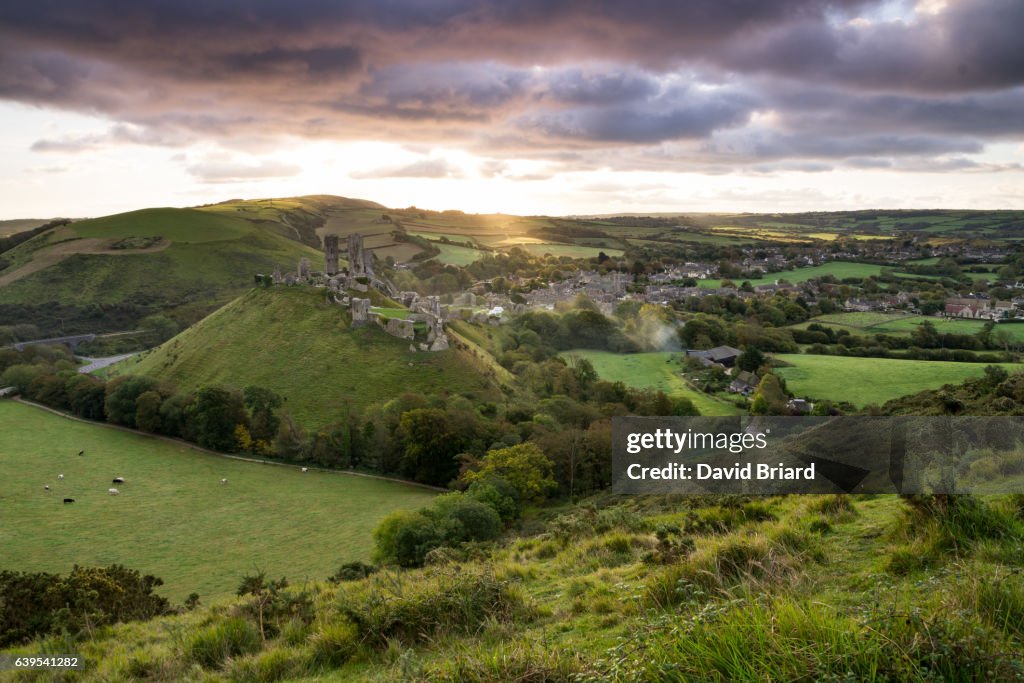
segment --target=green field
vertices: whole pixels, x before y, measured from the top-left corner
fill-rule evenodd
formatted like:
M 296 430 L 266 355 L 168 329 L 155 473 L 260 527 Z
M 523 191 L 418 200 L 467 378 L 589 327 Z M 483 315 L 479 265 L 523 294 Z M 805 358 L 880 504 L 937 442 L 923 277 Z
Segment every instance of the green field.
M 462 246 L 433 242 L 432 244 L 440 249 L 440 254 L 434 258 L 441 263 L 460 266 L 468 265 L 478 260 L 488 253 L 484 251 L 472 248 Z
M 785 280 L 791 283 L 800 283 L 815 278 L 831 275 L 840 280 L 847 278 L 864 278 L 881 274 L 881 265 L 836 261 L 820 265 L 773 273 L 763 277 L 751 279 L 737 278 L 732 281 L 738 285 L 745 281 L 749 281 L 754 286 L 773 283 L 777 280 Z M 722 279 L 708 279 L 697 282 L 700 287 L 711 288 L 717 288 L 721 286 Z
M 596 258 L 602 251 L 610 257 L 618 257 L 624 253 L 621 249 L 607 248 L 601 248 L 578 245 L 543 243 L 545 244 L 527 244 L 517 245 L 517 247 L 523 249 L 536 256 L 541 256 L 548 254 L 557 257 L 566 256 L 572 258 Z
M 562 357 L 576 356 L 589 360 L 601 378 L 610 381 L 620 381 L 631 387 L 661 391 L 668 395 L 687 398 L 692 401 L 702 415 L 728 415 L 739 414 L 739 409 L 733 405 L 690 387 L 680 376 L 681 369 L 677 359 L 681 356 L 678 352 L 653 352 L 630 354 L 618 354 L 611 352 L 582 349 L 563 352 Z
M 939 333 L 947 333 L 965 335 L 975 335 L 984 328 L 986 321 L 977 320 L 901 314 L 900 313 L 856 312 L 846 312 L 819 316 L 793 327 L 806 328 L 809 324 L 817 323 L 835 328 L 844 328 L 862 334 L 874 334 L 909 335 L 925 321 L 931 322 Z M 994 332 L 1007 333 L 1011 341 L 1016 342 L 1024 341 L 1024 323 L 1002 322 L 995 325 Z
M 795 396 L 849 402 L 858 407 L 870 404 L 881 404 L 891 399 L 950 384 L 958 384 L 969 378 L 981 376 L 986 365 L 982 363 L 967 363 L 894 359 L 842 357 L 836 356 L 792 354 L 777 354 L 775 358 L 792 366 L 779 368 L 775 371 L 786 380 L 787 387 Z M 1001 364 L 1009 371 L 1024 369 L 1022 364 Z
M 3 549 L 3 570 L 67 572 L 75 563 L 88 566 L 118 563 L 161 577 L 166 585 L 158 591 L 179 602 L 194 590 L 206 601 L 232 593 L 243 575 L 264 569 L 271 577 L 287 576 L 293 583 L 330 576 L 343 561 L 370 559 L 373 527 L 388 511 L 421 507 L 433 494 L 414 486 L 339 473 L 301 472 L 298 468 L 245 462 L 202 453 L 186 446 L 60 417 L 42 409 L 0 400 L 0 476 L 4 483 L 1 506 L 0 545 Z M 114 476 L 126 478 L 117 497 L 106 494 Z M 63 497 L 74 497 L 75 504 L 63 505 Z
M 113 366 L 113 372 L 146 374 L 171 383 L 183 391 L 209 384 L 219 384 L 241 388 L 253 384 L 272 389 L 286 398 L 285 409 L 307 427 L 319 427 L 341 419 L 347 407 L 386 401 L 406 391 L 430 394 L 489 392 L 491 384 L 454 350 L 435 353 L 409 352 L 409 342 L 392 337 L 374 325 L 352 329 L 346 309 L 325 300 L 321 291 L 302 287 L 278 287 L 252 290 L 155 349 Z

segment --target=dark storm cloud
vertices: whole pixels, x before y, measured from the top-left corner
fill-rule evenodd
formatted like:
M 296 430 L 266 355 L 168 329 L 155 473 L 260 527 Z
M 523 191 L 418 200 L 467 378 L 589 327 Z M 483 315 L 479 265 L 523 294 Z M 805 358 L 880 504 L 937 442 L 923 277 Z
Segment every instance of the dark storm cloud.
M 279 136 L 455 144 L 487 153 L 552 159 L 586 150 L 580 163 L 601 163 L 596 155 L 604 148 L 615 163 L 664 163 L 670 168 L 728 169 L 747 162 L 769 169 L 820 170 L 843 158 L 847 166 L 899 168 L 894 157 L 922 159 L 976 154 L 993 141 L 1022 139 L 1024 131 L 1024 54 L 1018 34 L 1024 23 L 1024 3 L 1019 0 L 952 0 L 938 13 L 913 15 L 911 0 L 905 0 L 898 20 L 882 0 L 605 0 L 601 2 L 534 0 L 292 0 L 138 0 L 38 0 L 0 4 L 0 99 L 109 117 L 114 127 L 106 134 L 36 140 L 35 151 L 73 151 L 120 143 L 174 145 L 204 138 L 227 145 L 262 145 Z M 681 145 L 658 154 L 658 145 Z

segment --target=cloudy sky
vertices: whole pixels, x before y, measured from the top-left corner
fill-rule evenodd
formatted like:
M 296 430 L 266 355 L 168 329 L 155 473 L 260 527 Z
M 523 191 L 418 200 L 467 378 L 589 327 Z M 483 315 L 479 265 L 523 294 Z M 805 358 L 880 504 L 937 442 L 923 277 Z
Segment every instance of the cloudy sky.
M 888 207 L 1023 208 L 1024 199 L 1024 0 L 570 0 L 33 0 L 0 4 L 0 217 L 88 216 L 148 206 L 186 206 L 232 198 L 327 193 L 371 199 L 390 206 L 558 214 L 636 211 L 781 211 Z

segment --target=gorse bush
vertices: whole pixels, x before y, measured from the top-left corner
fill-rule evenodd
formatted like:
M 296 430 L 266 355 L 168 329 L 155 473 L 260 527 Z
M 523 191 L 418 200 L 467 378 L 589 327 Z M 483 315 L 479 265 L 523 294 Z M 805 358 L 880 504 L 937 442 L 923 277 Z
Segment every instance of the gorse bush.
M 353 590 L 340 592 L 338 600 L 339 613 L 355 626 L 361 641 L 373 647 L 384 647 L 391 638 L 406 643 L 417 643 L 441 633 L 475 633 L 489 621 L 508 623 L 515 619 L 528 619 L 531 613 L 519 592 L 506 581 L 500 579 L 486 569 L 471 569 L 445 568 L 429 571 L 416 584 L 405 585 L 400 574 L 381 573 L 369 578 L 365 584 Z
M 186 658 L 206 668 L 219 668 L 227 658 L 258 652 L 262 647 L 262 638 L 257 628 L 252 622 L 240 617 L 234 617 L 214 624 L 198 631 L 189 640 L 186 647 Z

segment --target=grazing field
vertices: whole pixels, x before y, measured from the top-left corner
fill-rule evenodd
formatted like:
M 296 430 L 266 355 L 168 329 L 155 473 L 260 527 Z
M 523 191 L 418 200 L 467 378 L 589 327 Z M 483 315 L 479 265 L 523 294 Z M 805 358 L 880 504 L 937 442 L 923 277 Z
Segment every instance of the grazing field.
M 484 256 L 487 252 L 473 248 L 436 242 L 431 243 L 440 249 L 440 254 L 433 259 L 446 264 L 464 266 L 474 262 Z
M 733 405 L 690 387 L 680 376 L 681 368 L 678 360 L 681 354 L 672 352 L 653 352 L 630 354 L 618 354 L 611 352 L 582 349 L 563 352 L 562 357 L 576 356 L 589 360 L 601 378 L 610 381 L 620 381 L 631 387 L 661 391 L 668 395 L 687 398 L 692 401 L 702 415 L 726 415 L 739 414 L 739 409 Z
M 754 286 L 773 283 L 777 280 L 785 280 L 791 283 L 798 283 L 813 279 L 830 275 L 840 280 L 847 278 L 864 278 L 881 274 L 881 265 L 836 261 L 819 265 L 772 273 L 760 278 L 747 279 L 737 278 L 731 280 L 738 285 L 745 281 L 749 281 Z M 699 287 L 712 288 L 719 288 L 723 279 L 707 279 L 698 281 Z
M 328 577 L 345 561 L 370 559 L 373 527 L 391 510 L 422 507 L 433 494 L 424 488 L 363 477 L 240 461 L 203 453 L 186 446 L 58 416 L 41 409 L 5 400 L 0 403 L 0 478 L 5 482 L 0 497 L 0 545 L 3 549 L 3 569 L 65 573 L 74 565 L 104 565 L 119 563 L 163 578 L 166 584 L 158 591 L 178 603 L 195 590 L 204 602 L 232 594 L 242 576 L 264 569 L 270 577 L 287 576 L 292 583 Z M 114 476 L 126 478 L 117 497 L 106 493 Z M 62 504 L 64 497 L 75 497 L 75 504 Z
M 534 255 L 541 256 L 548 254 L 558 257 L 566 256 L 572 258 L 595 258 L 602 252 L 611 257 L 618 257 L 624 253 L 621 249 L 592 247 L 580 245 L 542 243 L 544 244 L 523 244 L 517 246 Z
M 410 353 L 409 342 L 390 336 L 375 325 L 352 329 L 346 309 L 325 300 L 322 291 L 301 287 L 252 290 L 158 347 L 111 367 L 113 373 L 147 374 L 170 383 L 183 391 L 214 383 L 239 388 L 252 384 L 269 388 L 286 397 L 285 409 L 307 428 L 324 426 L 343 418 L 348 407 L 386 401 L 404 392 L 471 394 L 490 391 L 491 383 L 462 359 L 458 350 L 430 353 Z
M 249 221 L 227 215 L 192 209 L 146 209 L 101 218 L 77 222 L 71 225 L 72 230 L 82 237 L 104 238 L 161 237 L 175 243 L 200 243 L 238 239 L 255 231 L 256 227 Z
M 968 363 L 872 358 L 864 358 L 794 354 L 777 354 L 775 358 L 792 366 L 779 368 L 775 371 L 785 379 L 788 389 L 797 396 L 836 401 L 847 401 L 860 408 L 869 404 L 881 404 L 891 399 L 950 384 L 958 384 L 969 378 L 981 376 L 986 365 L 982 363 Z M 1024 364 L 1001 364 L 1009 371 L 1023 370 Z
M 858 312 L 847 312 L 822 315 L 795 326 L 802 329 L 813 323 L 817 323 L 834 328 L 846 328 L 856 333 L 872 334 L 909 335 L 920 325 L 926 321 L 931 322 L 939 333 L 946 334 L 975 335 L 983 329 L 988 321 L 903 314 L 898 313 Z M 996 324 L 994 332 L 1007 335 L 1011 342 L 1024 342 L 1024 322 L 1001 322 Z

